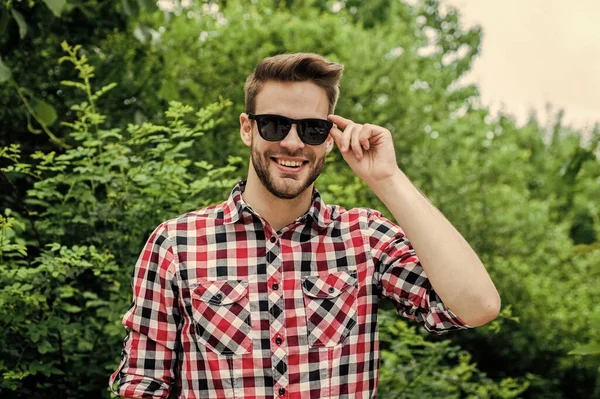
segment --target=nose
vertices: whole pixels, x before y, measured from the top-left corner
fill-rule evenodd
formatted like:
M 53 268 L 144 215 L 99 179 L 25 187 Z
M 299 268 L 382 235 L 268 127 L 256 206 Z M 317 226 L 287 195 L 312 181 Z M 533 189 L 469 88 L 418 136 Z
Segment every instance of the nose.
M 286 137 L 279 143 L 281 147 L 288 149 L 292 153 L 296 151 L 305 147 L 305 144 L 303 143 L 298 135 L 297 129 L 297 125 L 293 124 L 290 131 Z

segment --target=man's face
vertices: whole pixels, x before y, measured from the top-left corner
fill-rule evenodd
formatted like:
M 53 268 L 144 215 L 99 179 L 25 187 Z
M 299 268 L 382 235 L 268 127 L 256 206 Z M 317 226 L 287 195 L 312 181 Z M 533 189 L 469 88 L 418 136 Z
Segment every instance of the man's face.
M 297 125 L 293 125 L 291 130 L 285 138 L 277 143 L 264 140 L 259 134 L 256 122 L 245 119 L 242 113 L 242 138 L 244 127 L 250 130 L 251 164 L 258 178 L 265 188 L 277 198 L 286 199 L 292 199 L 297 197 L 312 185 L 324 168 L 326 154 L 330 151 L 333 145 L 333 139 L 330 135 L 326 142 L 318 146 L 308 145 L 302 142 L 297 133 Z M 310 118 L 327 119 L 328 109 L 328 99 L 324 90 L 311 82 L 266 82 L 256 99 L 255 114 L 276 114 L 295 119 Z

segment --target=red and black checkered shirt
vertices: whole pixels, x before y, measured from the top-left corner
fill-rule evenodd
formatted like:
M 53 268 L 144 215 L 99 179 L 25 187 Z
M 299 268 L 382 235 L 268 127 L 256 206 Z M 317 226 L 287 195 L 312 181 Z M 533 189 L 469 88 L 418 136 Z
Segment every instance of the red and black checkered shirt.
M 371 398 L 376 395 L 379 359 L 377 316 L 379 299 L 386 296 L 395 302 L 400 315 L 423 324 L 431 332 L 468 327 L 445 306 L 433 289 L 411 245 L 400 228 L 374 210 L 362 208 L 348 210 L 325 204 L 315 188 L 311 207 L 307 213 L 279 231 L 275 230 L 241 198 L 245 185 L 243 181 L 236 185 L 226 202 L 180 216 L 160 224 L 149 238 L 136 264 L 133 279 L 133 304 L 122 320 L 128 334 L 124 342 L 122 362 L 109 381 L 121 396 L 165 398 L 176 388 L 180 398 Z

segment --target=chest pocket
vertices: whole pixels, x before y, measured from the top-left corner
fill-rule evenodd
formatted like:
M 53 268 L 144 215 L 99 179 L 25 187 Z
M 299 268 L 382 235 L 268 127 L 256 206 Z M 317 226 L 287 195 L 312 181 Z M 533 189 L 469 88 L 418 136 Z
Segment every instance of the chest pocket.
M 343 342 L 357 322 L 357 297 L 356 276 L 343 271 L 322 275 L 305 277 L 302 282 L 303 295 L 306 312 L 309 347 L 329 347 L 337 345 Z
M 222 280 L 220 281 L 203 281 L 191 292 L 191 298 L 195 335 L 199 345 L 203 345 L 215 352 L 225 355 L 238 355 L 252 352 L 252 340 L 250 336 L 251 326 L 248 290 L 248 282 L 244 280 Z

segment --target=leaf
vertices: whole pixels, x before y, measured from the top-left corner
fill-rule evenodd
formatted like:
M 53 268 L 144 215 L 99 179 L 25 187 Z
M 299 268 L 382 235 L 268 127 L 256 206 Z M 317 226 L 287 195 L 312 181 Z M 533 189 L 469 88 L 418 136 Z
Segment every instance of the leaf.
M 21 286 L 21 291 L 29 291 L 33 289 L 33 285 L 29 284 L 25 284 Z
M 68 304 L 64 304 L 62 307 L 64 311 L 68 312 L 69 313 L 77 313 L 81 312 L 82 309 L 80 307 L 73 305 Z
M 53 351 L 53 347 L 47 340 L 43 340 L 38 346 L 38 350 L 40 354 L 43 354 Z
M 85 307 L 88 308 L 100 306 L 107 306 L 109 303 L 107 301 L 101 300 L 91 300 L 86 302 Z
M 570 355 L 600 355 L 600 344 L 593 343 L 591 344 L 583 345 L 578 347 L 574 349 L 569 352 Z
M 79 82 L 64 80 L 59 83 L 66 86 L 76 87 L 79 88 L 84 91 L 87 89 L 85 85 Z
M 3 34 L 6 29 L 8 25 L 8 18 L 9 20 L 8 12 L 7 8 L 3 7 L 0 7 L 0 34 Z
M 26 36 L 28 29 L 28 27 L 22 14 L 18 11 L 14 9 L 10 9 L 13 16 L 19 27 L 20 38 L 22 39 Z
M 51 126 L 55 122 L 57 118 L 57 114 L 55 109 L 48 103 L 42 100 L 36 98 L 32 98 L 31 102 L 31 106 L 38 120 L 43 124 L 47 126 Z
M 11 72 L 9 68 L 3 63 L 1 57 L 0 60 L 0 83 L 2 83 L 10 79 L 11 75 Z
M 134 35 L 140 42 L 145 43 L 153 38 L 149 28 L 145 25 L 141 23 L 135 28 L 134 33 Z
M 139 12 L 139 8 L 138 3 L 133 0 L 122 0 L 122 4 L 124 13 L 129 17 L 134 16 L 138 16 Z
M 44 2 L 53 13 L 56 17 L 60 17 L 66 5 L 66 0 L 43 0 Z
M 98 295 L 96 293 L 88 291 L 84 291 L 86 292 L 83 292 L 82 296 L 87 299 L 98 299 Z
M 33 343 L 37 343 L 39 341 L 40 337 L 41 334 L 39 329 L 35 328 L 37 329 L 32 329 L 30 332 L 30 337 Z
M 94 348 L 93 344 L 89 342 L 81 340 L 78 342 L 77 349 L 81 352 L 89 352 L 93 350 Z
M 94 93 L 91 97 L 95 100 L 107 92 L 111 90 L 118 85 L 115 83 L 110 83 Z

